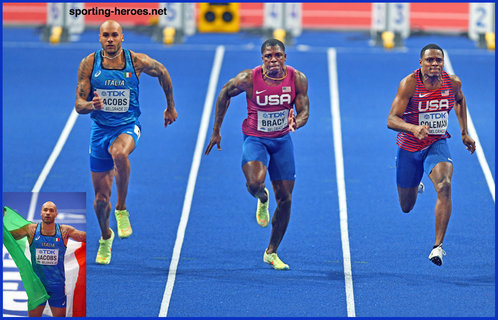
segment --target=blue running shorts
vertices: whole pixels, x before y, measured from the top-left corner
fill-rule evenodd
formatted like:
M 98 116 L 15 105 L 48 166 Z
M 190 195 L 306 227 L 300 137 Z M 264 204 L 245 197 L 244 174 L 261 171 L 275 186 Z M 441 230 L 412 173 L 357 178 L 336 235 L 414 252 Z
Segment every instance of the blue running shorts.
M 271 180 L 295 180 L 296 175 L 295 170 L 294 150 L 292 140 L 290 134 L 285 135 L 285 136 L 277 138 L 271 138 L 257 137 L 244 135 L 244 140 L 242 148 L 242 166 L 249 161 L 261 161 L 267 168 Z
M 399 148 L 398 149 L 396 159 L 396 179 L 398 187 L 406 188 L 410 188 L 418 186 L 422 178 L 424 171 L 429 176 L 433 168 L 440 162 L 448 162 L 453 163 L 449 150 L 446 139 L 440 139 L 428 147 L 420 151 L 412 152 Z
M 48 300 L 48 302 L 51 307 L 62 308 L 66 308 L 67 306 L 67 299 L 65 291 L 65 286 L 66 285 L 63 284 L 56 286 L 53 285 L 45 288 L 47 292 L 50 297 Z M 39 305 L 44 305 L 47 303 L 45 302 L 41 304 Z
M 139 122 L 137 122 L 115 127 L 109 127 L 101 126 L 93 122 L 91 127 L 90 146 L 90 169 L 94 172 L 105 172 L 113 169 L 114 165 L 112 157 L 109 152 L 109 148 L 117 137 L 121 134 L 124 133 L 128 134 L 134 138 L 136 148 L 141 132 L 141 126 Z

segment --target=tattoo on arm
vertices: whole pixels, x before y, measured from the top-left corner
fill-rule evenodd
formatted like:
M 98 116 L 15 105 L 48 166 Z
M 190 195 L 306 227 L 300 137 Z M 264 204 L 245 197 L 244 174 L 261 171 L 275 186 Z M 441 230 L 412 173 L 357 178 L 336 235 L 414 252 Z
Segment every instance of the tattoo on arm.
M 90 93 L 91 87 L 90 79 L 92 67 L 92 63 L 89 61 L 91 56 L 86 56 L 81 62 L 78 71 L 78 78 L 76 98 L 75 107 L 76 111 L 83 114 L 91 112 L 93 108 L 89 108 L 90 104 L 87 100 Z
M 165 67 L 154 59 L 150 59 L 151 61 L 151 65 L 148 69 L 148 73 L 149 75 L 154 77 L 158 77 L 161 75 L 162 71 L 161 69 Z
M 137 54 L 136 52 L 134 59 L 135 66 L 137 70 L 137 74 L 143 72 L 152 77 L 157 77 L 166 97 L 167 107 L 174 107 L 175 105 L 173 95 L 173 90 L 172 81 L 168 71 L 163 64 L 152 58 L 144 54 Z
M 60 228 L 63 230 L 61 230 L 62 236 L 63 239 L 67 240 L 69 236 L 68 235 L 68 229 L 63 228 L 65 229 Z
M 15 240 L 18 240 L 29 235 L 28 231 L 27 226 L 25 226 L 18 229 L 10 231 L 11 234 Z
M 162 69 L 160 74 L 158 78 L 161 86 L 162 87 L 166 97 L 168 107 L 174 107 L 175 103 L 174 104 L 173 92 L 172 81 L 168 71 L 167 70 L 164 66 L 159 63 L 155 62 L 161 67 L 158 66 L 158 70 Z
M 87 89 L 85 85 L 87 85 L 89 80 L 89 74 L 88 70 L 90 66 L 88 60 L 90 59 L 86 56 L 82 61 L 79 67 L 78 74 L 78 80 L 79 96 L 86 99 L 88 97 L 84 96 L 84 90 Z
M 69 238 L 70 238 L 76 241 L 81 242 L 86 242 L 86 232 L 78 230 L 73 227 L 69 226 L 67 226 L 63 232 L 63 238 L 67 239 L 66 240 L 66 243 Z

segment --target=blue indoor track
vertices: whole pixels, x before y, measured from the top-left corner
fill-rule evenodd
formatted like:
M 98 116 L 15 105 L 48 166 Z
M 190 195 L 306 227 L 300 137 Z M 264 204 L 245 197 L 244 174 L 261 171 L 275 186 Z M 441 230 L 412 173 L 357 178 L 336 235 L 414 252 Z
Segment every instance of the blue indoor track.
M 369 33 L 306 32 L 287 48 L 287 63 L 303 72 L 309 80 L 310 117 L 306 126 L 293 133 L 297 172 L 290 225 L 278 251 L 280 258 L 291 266 L 289 272 L 276 271 L 263 262 L 263 252 L 268 244 L 271 228 L 260 228 L 255 221 L 256 200 L 247 192 L 240 164 L 242 140 L 241 124 L 247 113 L 244 94 L 232 99 L 222 127 L 222 151 L 212 150 L 210 156 L 201 155 L 197 175 L 191 175 L 205 105 L 212 107 L 207 134 L 201 143 L 202 153 L 209 140 L 214 120 L 214 102 L 222 86 L 239 72 L 261 64 L 260 46 L 264 39 L 257 35 L 195 35 L 182 44 L 167 46 L 153 42 L 149 37 L 125 30 L 124 48 L 147 54 L 164 64 L 172 77 L 178 120 L 168 128 L 163 128 L 164 95 L 157 80 L 142 74 L 140 82 L 142 136 L 131 158 L 131 173 L 127 204 L 134 233 L 128 240 L 114 239 L 111 264 L 102 266 L 95 263 L 100 231 L 93 208 L 93 190 L 89 168 L 88 149 L 91 119 L 80 114 L 40 190 L 46 192 L 86 192 L 88 246 L 87 291 L 87 316 L 157 317 L 163 309 L 169 317 L 220 316 L 269 317 L 355 317 L 495 317 L 495 53 L 477 47 L 470 39 L 453 36 L 415 36 L 405 40 L 405 48 L 389 51 L 369 45 Z M 470 155 L 461 141 L 458 120 L 452 111 L 448 130 L 454 136 L 448 141 L 454 164 L 452 190 L 453 210 L 444 243 L 446 255 L 440 268 L 427 259 L 434 243 L 434 207 L 437 195 L 427 175 L 423 178 L 426 188 L 410 214 L 403 214 L 398 203 L 395 178 L 395 132 L 386 128 L 386 119 L 401 79 L 418 68 L 420 48 L 433 41 L 446 50 L 453 71 L 461 78 L 469 111 L 491 173 L 493 196 L 476 154 Z M 78 66 L 82 58 L 100 48 L 96 31 L 84 33 L 78 42 L 54 46 L 42 43 L 35 29 L 3 29 L 3 191 L 32 191 L 74 107 Z M 340 115 L 348 229 L 341 231 L 338 178 L 331 99 L 331 68 L 337 70 L 337 98 Z M 348 232 L 352 290 L 347 296 L 342 234 Z M 177 267 L 170 271 L 175 243 L 182 244 Z M 269 177 L 265 183 L 270 191 L 270 212 L 276 207 Z M 182 214 L 188 218 L 184 234 L 177 234 Z M 218 77 L 211 77 L 216 56 L 221 59 Z M 171 296 L 165 294 L 169 276 L 173 276 Z M 215 95 L 205 102 L 211 81 Z M 116 221 L 111 213 L 111 228 L 116 231 Z M 115 185 L 112 197 L 113 211 L 116 199 Z M 188 187 L 194 188 L 189 202 Z

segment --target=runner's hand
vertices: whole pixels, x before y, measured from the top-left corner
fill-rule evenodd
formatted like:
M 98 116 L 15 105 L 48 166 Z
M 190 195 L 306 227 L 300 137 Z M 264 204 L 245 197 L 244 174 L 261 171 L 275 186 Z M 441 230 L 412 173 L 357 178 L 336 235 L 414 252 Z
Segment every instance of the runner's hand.
M 473 154 L 476 148 L 475 143 L 475 142 L 469 135 L 465 134 L 466 135 L 462 136 L 462 141 L 467 148 L 470 152 L 470 154 Z
M 293 108 L 292 110 L 291 108 L 289 114 L 288 119 L 289 129 L 293 132 L 295 132 L 296 126 L 297 126 L 295 117 Z
M 222 135 L 213 133 L 210 139 L 210 141 L 205 151 L 205 155 L 208 155 L 213 147 L 216 143 L 218 151 L 221 151 L 220 143 L 221 141 L 221 136 Z
M 175 108 L 173 107 L 169 107 L 165 109 L 164 114 L 164 127 L 166 127 L 176 121 L 177 117 L 177 112 Z
M 429 133 L 429 127 L 426 125 L 418 125 L 420 126 L 416 126 L 415 130 L 413 131 L 413 135 L 420 140 L 426 139 L 428 137 Z
M 96 90 L 94 93 L 94 96 L 92 100 L 93 109 L 96 110 L 100 110 L 104 108 L 104 103 L 102 99 L 98 94 Z

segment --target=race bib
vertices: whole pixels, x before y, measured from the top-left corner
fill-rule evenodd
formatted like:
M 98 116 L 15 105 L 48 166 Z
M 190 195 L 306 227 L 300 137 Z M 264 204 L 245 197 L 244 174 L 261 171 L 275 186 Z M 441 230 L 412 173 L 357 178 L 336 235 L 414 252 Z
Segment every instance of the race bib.
M 58 263 L 59 250 L 57 249 L 47 249 L 37 248 L 36 251 L 36 263 L 42 265 L 57 265 Z
M 272 132 L 279 131 L 287 127 L 288 127 L 288 119 L 289 109 L 283 110 L 278 111 L 270 112 L 257 111 L 258 125 L 258 131 L 265 132 Z
M 419 113 L 419 125 L 425 125 L 429 126 L 429 134 L 434 135 L 443 135 L 446 133 L 448 125 L 448 111 L 440 111 L 436 112 Z
M 109 112 L 120 113 L 128 111 L 129 107 L 130 95 L 130 89 L 96 89 L 97 93 L 102 99 L 104 103 L 104 107 L 101 111 Z

